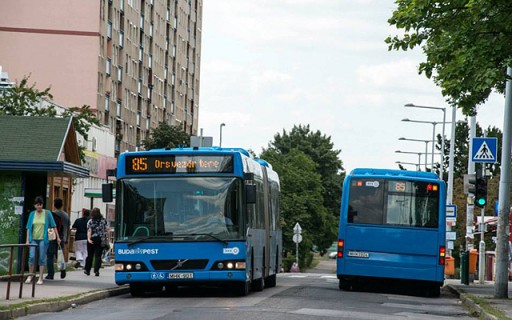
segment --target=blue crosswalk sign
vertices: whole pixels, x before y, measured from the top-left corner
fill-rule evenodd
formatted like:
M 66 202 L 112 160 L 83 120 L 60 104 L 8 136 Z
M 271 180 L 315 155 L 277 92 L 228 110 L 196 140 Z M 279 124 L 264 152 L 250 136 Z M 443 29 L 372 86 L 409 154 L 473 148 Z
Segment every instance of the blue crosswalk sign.
M 472 140 L 472 161 L 474 162 L 489 163 L 493 163 L 497 162 L 497 138 L 487 138 L 474 137 Z

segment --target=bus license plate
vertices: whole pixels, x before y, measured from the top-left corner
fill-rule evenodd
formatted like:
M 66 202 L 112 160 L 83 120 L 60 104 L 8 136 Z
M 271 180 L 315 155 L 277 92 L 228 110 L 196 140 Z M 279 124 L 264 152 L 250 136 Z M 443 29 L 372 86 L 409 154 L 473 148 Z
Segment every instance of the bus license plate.
M 365 258 L 369 258 L 369 254 L 368 252 L 354 251 L 349 251 L 348 254 L 349 257 Z
M 194 277 L 193 273 L 169 273 L 169 279 L 193 279 Z

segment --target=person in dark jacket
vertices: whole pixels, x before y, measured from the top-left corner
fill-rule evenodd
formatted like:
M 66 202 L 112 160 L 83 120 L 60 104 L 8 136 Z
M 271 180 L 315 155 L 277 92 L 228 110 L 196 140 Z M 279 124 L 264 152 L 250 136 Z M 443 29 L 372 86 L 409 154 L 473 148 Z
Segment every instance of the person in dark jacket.
M 84 270 L 84 273 L 89 276 L 91 269 L 93 266 L 93 258 L 94 260 L 94 270 L 95 276 L 99 276 L 99 271 L 102 262 L 101 257 L 104 249 L 107 243 L 108 235 L 110 231 L 108 223 L 106 219 L 102 215 L 99 208 L 94 208 L 91 212 L 91 218 L 87 224 L 88 231 L 87 232 L 87 245 L 88 253 Z M 103 238 L 106 241 L 102 241 Z
M 81 218 L 76 219 L 72 226 L 73 229 L 75 229 L 75 254 L 76 262 L 74 266 L 75 268 L 79 268 L 85 266 L 85 262 L 87 257 L 87 223 L 89 219 L 90 214 L 90 210 L 86 209 L 83 209 Z

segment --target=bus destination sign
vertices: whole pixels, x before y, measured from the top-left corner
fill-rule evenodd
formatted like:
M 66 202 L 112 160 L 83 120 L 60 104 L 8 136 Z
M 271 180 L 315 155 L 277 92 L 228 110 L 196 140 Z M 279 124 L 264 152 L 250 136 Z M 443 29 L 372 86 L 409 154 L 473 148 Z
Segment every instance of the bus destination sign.
M 233 155 L 130 155 L 125 157 L 126 169 L 126 174 L 169 174 L 182 173 L 186 174 L 205 173 L 233 173 Z

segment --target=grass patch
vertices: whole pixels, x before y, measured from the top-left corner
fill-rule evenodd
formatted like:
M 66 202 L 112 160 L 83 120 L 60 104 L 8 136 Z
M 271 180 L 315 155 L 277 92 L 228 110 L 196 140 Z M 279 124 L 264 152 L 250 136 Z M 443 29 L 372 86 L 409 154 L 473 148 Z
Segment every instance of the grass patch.
M 79 293 L 81 294 L 69 295 L 71 296 L 60 297 L 48 299 L 40 299 L 22 302 L 10 305 L 4 306 L 0 306 L 0 311 L 13 310 L 23 308 L 25 308 L 29 306 L 43 303 L 64 302 L 73 300 L 78 298 L 85 294 L 83 293 Z M 87 292 L 87 294 L 91 293 L 92 292 Z
M 508 319 L 504 313 L 497 309 L 492 306 L 492 302 L 491 304 L 488 299 L 492 299 L 492 297 L 488 296 L 483 296 L 481 297 L 477 296 L 467 293 L 465 293 L 468 298 L 469 298 L 487 313 L 492 315 L 496 317 L 501 320 L 503 319 L 504 320 Z M 509 301 L 510 303 L 510 298 Z

